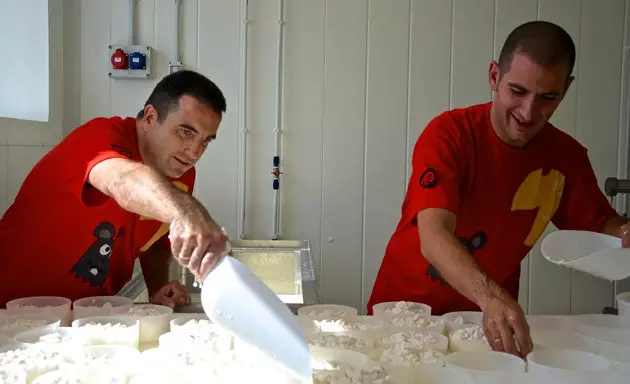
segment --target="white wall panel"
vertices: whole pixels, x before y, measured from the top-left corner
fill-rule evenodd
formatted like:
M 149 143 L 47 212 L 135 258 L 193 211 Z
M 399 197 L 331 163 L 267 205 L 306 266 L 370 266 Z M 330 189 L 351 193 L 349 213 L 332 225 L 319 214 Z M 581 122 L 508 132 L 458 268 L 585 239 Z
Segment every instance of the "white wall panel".
M 286 22 L 284 93 L 283 120 L 283 134 L 282 175 L 280 184 L 282 203 L 282 233 L 284 238 L 310 240 L 317 276 L 321 270 L 321 254 L 320 250 L 322 206 L 322 136 L 324 109 L 324 55 L 326 10 L 324 1 L 314 1 L 298 2 L 291 1 L 286 4 Z
M 364 166 L 366 99 L 366 71 L 368 4 L 363 0 L 344 1 L 326 0 L 325 72 L 325 102 L 323 139 L 322 240 L 321 295 L 323 300 L 360 307 L 361 302 L 362 234 L 364 187 Z
M 450 108 L 457 108 L 489 101 L 490 93 L 488 82 L 488 66 L 493 56 L 494 24 L 495 0 L 478 0 L 473 2 L 466 0 L 453 0 L 453 33 L 452 47 Z
M 545 259 L 540 250 L 540 243 L 545 236 L 541 236 L 541 238 L 530 254 L 530 281 L 536 282 L 530 286 L 531 301 L 529 311 L 533 314 L 568 314 L 571 310 L 571 289 L 573 278 L 572 270 L 554 265 Z M 581 3 L 574 0 L 539 0 L 538 19 L 556 23 L 566 29 L 573 39 L 577 49 L 577 56 L 582 55 L 579 48 L 580 42 Z M 570 88 L 551 121 L 558 128 L 575 137 L 577 128 L 576 124 L 577 114 L 577 91 L 580 84 L 579 63 L 577 59 L 573 73 L 577 78 Z M 557 229 L 551 224 L 544 235 Z
M 366 307 L 387 243 L 399 220 L 401 203 L 405 193 L 406 169 L 407 124 L 409 50 L 410 0 L 400 0 L 393 2 L 373 0 L 369 2 L 369 24 L 368 35 L 366 129 L 364 177 L 363 258 L 363 285 L 362 310 Z
M 226 228 L 229 235 L 234 237 L 236 232 L 237 200 L 237 156 L 239 80 L 238 63 L 240 45 L 239 31 L 240 19 L 239 2 L 232 0 L 199 1 L 199 19 L 204 21 L 199 23 L 198 45 L 204 49 L 198 51 L 198 70 L 215 82 L 222 91 L 227 101 L 227 111 L 224 115 L 216 140 L 209 145 L 197 167 L 197 180 L 195 194 L 209 209 L 213 217 Z
M 109 116 L 111 112 L 110 80 L 107 76 L 108 62 L 106 47 L 110 44 L 111 20 L 111 5 L 110 1 L 94 0 L 81 0 L 81 78 L 81 118 L 83 122 L 97 116 Z M 120 20 L 118 27 L 124 29 L 127 24 L 125 20 Z M 121 113 L 120 110 L 114 113 Z
M 411 13 L 409 67 L 409 77 L 408 128 L 406 162 L 407 160 L 406 179 L 411 176 L 411 161 L 414 146 L 420 134 L 431 119 L 449 108 L 451 83 L 451 50 L 452 34 L 453 0 L 412 0 Z
M 6 163 L 8 171 L 6 175 L 7 185 L 7 197 L 8 205 L 12 204 L 24 180 L 34 166 L 52 147 L 48 146 L 11 146 L 7 148 L 7 159 Z
M 273 204 L 272 177 L 271 173 L 273 165 L 273 136 L 275 109 L 276 59 L 278 24 L 278 1 L 263 2 L 249 1 L 250 37 L 248 49 L 247 127 L 248 131 L 247 176 L 247 190 L 245 234 L 250 238 L 265 239 L 269 238 L 272 231 Z
M 621 67 L 623 51 L 623 40 L 625 16 L 625 0 L 612 0 L 604 2 L 592 0 L 583 0 L 581 18 L 580 53 L 579 60 L 580 68 L 579 77 L 576 138 L 589 149 L 589 156 L 602 189 L 606 176 L 617 176 L 617 152 L 619 132 L 619 116 L 621 85 Z M 575 272 L 573 282 L 571 307 L 572 313 L 601 312 L 603 306 L 613 305 L 613 284 L 607 281 Z M 602 62 L 606 63 L 606 70 L 602 70 Z

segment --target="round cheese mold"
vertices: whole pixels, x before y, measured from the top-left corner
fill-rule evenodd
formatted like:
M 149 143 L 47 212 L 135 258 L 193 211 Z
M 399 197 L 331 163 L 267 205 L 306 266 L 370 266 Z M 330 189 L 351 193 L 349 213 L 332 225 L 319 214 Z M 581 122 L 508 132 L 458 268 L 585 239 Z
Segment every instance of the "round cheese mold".
M 321 332 L 335 332 L 339 333 L 363 331 L 373 330 L 377 330 L 381 329 L 385 326 L 385 322 L 381 319 L 373 316 L 358 316 L 355 318 L 321 319 L 314 319 L 312 320 L 316 328 Z
M 319 304 L 317 305 L 311 305 L 298 308 L 297 314 L 301 316 L 319 319 L 353 318 L 359 315 L 357 309 L 349 306 L 330 304 Z
M 73 321 L 72 327 L 81 328 L 85 329 L 88 333 L 90 338 L 90 344 L 95 345 L 126 345 L 137 349 L 139 345 L 139 321 L 133 318 L 122 316 L 123 317 L 111 316 L 104 316 L 102 317 L 91 317 L 78 319 Z
M 385 302 L 376 304 L 372 307 L 374 316 L 388 318 L 395 316 L 409 314 L 422 314 L 431 315 L 432 307 L 426 304 L 407 301 L 397 301 L 395 302 Z
M 60 319 L 58 316 L 51 314 L 46 314 L 42 313 L 40 314 L 19 314 L 0 317 L 0 335 L 12 337 L 19 333 L 33 329 L 46 327 L 50 329 L 56 329 L 60 324 Z
M 166 306 L 150 304 L 139 304 L 132 306 L 128 312 L 129 316 L 138 320 L 139 322 L 139 345 L 145 344 L 157 343 L 159 336 L 170 331 L 170 322 L 173 309 Z
M 467 328 L 464 328 L 453 331 L 449 334 L 449 349 L 453 352 L 459 352 L 490 351 L 492 350 L 486 338 L 482 326 L 474 325 Z
M 442 315 L 442 317 L 446 322 L 446 329 L 448 333 L 459 329 L 468 328 L 474 325 L 483 326 L 483 313 L 478 311 L 460 311 L 458 312 L 452 312 Z
M 40 328 L 22 332 L 14 336 L 14 340 L 27 346 L 36 345 L 46 345 L 59 346 L 65 349 L 72 349 L 89 345 L 90 343 L 90 336 L 86 330 L 81 328 L 63 327 L 51 328 Z
M 393 345 L 399 345 L 411 348 L 424 349 L 434 349 L 444 354 L 448 353 L 449 339 L 444 335 L 432 332 L 427 332 L 415 330 L 401 330 L 390 334 L 382 336 L 377 342 L 380 348 L 387 348 Z
M 56 296 L 31 296 L 12 300 L 6 303 L 7 314 L 10 315 L 33 314 L 51 314 L 61 319 L 60 325 L 64 326 L 69 325 L 72 319 L 72 313 L 71 309 L 72 301 L 68 298 Z
M 27 347 L 21 346 L 16 348 L 12 346 L 0 348 L 0 367 L 11 367 L 10 369 L 23 372 L 28 383 L 32 382 L 35 378 L 48 372 L 58 369 L 62 362 L 63 355 L 59 349 L 52 347 Z
M 93 296 L 75 300 L 73 303 L 73 308 L 74 320 L 89 317 L 115 315 L 125 314 L 130 310 L 133 305 L 133 299 L 117 296 Z

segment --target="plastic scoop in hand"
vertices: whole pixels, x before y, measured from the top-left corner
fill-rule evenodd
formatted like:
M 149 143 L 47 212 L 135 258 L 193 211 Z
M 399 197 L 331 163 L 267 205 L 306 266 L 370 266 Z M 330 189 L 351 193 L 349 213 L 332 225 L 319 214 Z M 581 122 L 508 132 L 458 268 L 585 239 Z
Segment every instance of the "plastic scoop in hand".
M 272 361 L 304 383 L 312 383 L 312 370 L 309 346 L 305 335 L 296 317 L 284 302 L 245 266 L 233 257 L 224 256 L 202 282 L 201 297 L 203 309 L 210 320 L 230 331 L 241 340 L 258 349 L 264 354 L 270 357 Z
M 588 274 L 612 281 L 622 280 L 630 276 L 630 249 L 621 247 L 621 239 L 619 238 L 595 232 L 571 230 L 559 230 L 546 236 L 541 244 L 541 250 L 544 257 L 550 262 L 584 272 Z

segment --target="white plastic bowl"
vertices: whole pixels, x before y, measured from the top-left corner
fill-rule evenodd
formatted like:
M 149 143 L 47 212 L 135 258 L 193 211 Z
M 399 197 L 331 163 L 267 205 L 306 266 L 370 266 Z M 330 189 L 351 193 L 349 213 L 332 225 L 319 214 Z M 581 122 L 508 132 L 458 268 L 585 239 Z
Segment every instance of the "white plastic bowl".
M 426 332 L 432 332 L 442 334 L 444 334 L 446 330 L 446 320 L 439 316 L 433 316 L 428 314 L 410 313 L 405 314 L 388 316 L 390 327 L 396 329 L 411 329 Z
M 31 383 L 35 378 L 51 371 L 57 370 L 63 362 L 63 353 L 58 349 L 51 347 L 29 347 L 22 345 L 10 345 L 0 348 L 0 354 L 11 351 L 10 358 L 14 360 L 7 365 L 14 365 L 25 372 L 27 383 Z
M 119 371 L 115 371 L 105 368 L 96 368 L 74 367 L 71 369 L 67 367 L 64 367 L 57 370 L 49 372 L 36 378 L 31 384 L 46 384 L 69 383 L 111 384 L 123 384 L 127 383 L 127 376 Z
M 17 334 L 31 329 L 42 328 L 54 329 L 60 326 L 60 319 L 58 316 L 51 314 L 45 314 L 23 314 L 11 315 L 3 317 L 0 317 L 0 334 L 9 337 L 13 337 Z
M 600 371 L 610 368 L 610 362 L 604 357 L 588 352 L 565 349 L 545 349 L 528 353 L 527 359 L 529 372 L 547 374 L 552 375 L 569 371 Z
M 468 333 L 469 335 L 474 335 L 476 331 L 483 332 L 483 330 L 478 326 L 474 325 L 466 328 L 462 328 L 453 330 L 449 333 L 449 350 L 453 352 L 477 352 L 492 351 L 492 349 L 486 340 L 475 338 L 462 338 L 461 333 Z
M 363 331 L 378 331 L 383 329 L 386 324 L 382 319 L 372 316 L 358 316 L 355 318 L 323 319 L 310 318 L 310 320 L 318 331 L 323 332 L 337 332 L 341 333 Z M 301 316 L 298 319 L 301 323 L 309 320 L 309 317 L 305 318 Z
M 568 382 L 564 382 L 557 378 L 554 378 L 545 374 L 526 372 L 517 372 L 512 371 L 508 372 L 472 372 L 471 376 L 474 382 L 480 384 L 507 384 L 505 383 L 514 384 L 568 384 Z
M 445 357 L 445 366 L 469 372 L 474 371 L 496 371 L 525 372 L 526 364 L 524 360 L 514 355 L 502 352 L 492 351 L 480 351 L 476 352 L 457 352 L 450 354 Z
M 585 335 L 558 330 L 551 330 L 543 331 L 533 330 L 531 332 L 531 336 L 534 343 L 546 349 L 569 349 L 588 352 L 597 353 L 603 348 L 603 342 L 589 337 Z
M 445 314 L 441 316 L 446 322 L 446 331 L 449 333 L 453 331 L 469 327 L 473 325 L 483 325 L 483 313 L 478 311 L 460 311 L 458 312 L 450 312 Z
M 404 366 L 388 367 L 391 377 L 391 382 L 397 384 L 473 384 L 474 382 L 468 373 L 460 370 L 430 365 L 412 365 L 410 366 Z
M 418 348 L 427 348 L 434 349 L 445 354 L 448 352 L 449 338 L 442 334 L 415 329 L 396 329 L 387 334 L 378 335 L 377 345 L 381 348 L 386 348 L 394 344 L 405 344 L 411 347 Z
M 5 384 L 27 384 L 26 373 L 22 370 L 9 367 L 0 367 L 0 383 Z
M 89 317 L 127 314 L 133 305 L 133 300 L 129 298 L 117 296 L 93 296 L 75 300 L 73 303 L 73 310 L 74 320 Z
M 318 319 L 323 319 L 346 318 L 359 316 L 357 309 L 349 306 L 332 304 L 318 304 L 316 305 L 311 305 L 298 308 L 297 314 L 304 317 L 308 317 Z
M 572 322 L 568 320 L 566 316 L 546 315 L 526 315 L 526 319 L 531 330 L 539 330 L 544 331 L 549 330 L 553 330 L 572 331 Z
M 72 302 L 69 298 L 54 296 L 35 296 L 31 297 L 26 297 L 12 300 L 6 303 L 7 314 L 10 315 L 33 314 L 52 314 L 61 319 L 60 325 L 65 326 L 69 325 L 72 319 L 72 313 L 71 308 Z
M 630 249 L 621 248 L 621 238 L 590 231 L 566 230 L 560 230 L 547 235 L 541 243 L 541 251 L 544 257 L 550 262 L 568 267 L 594 276 L 612 281 L 620 280 L 630 277 Z
M 141 353 L 136 349 L 128 346 L 118 345 L 91 345 L 79 349 L 65 356 L 65 360 L 69 363 L 75 366 L 82 367 L 97 368 L 101 367 L 124 372 L 128 375 L 137 367 L 141 359 Z
M 213 324 L 205 314 L 198 314 L 180 314 L 174 315 L 170 321 L 169 325 L 170 327 L 170 331 L 176 331 L 180 327 L 192 321 L 198 323 L 200 322 L 209 324 Z
M 373 305 L 372 309 L 374 316 L 380 317 L 389 318 L 403 314 L 415 313 L 431 315 L 433 309 L 428 304 L 406 301 L 396 301 L 394 302 L 384 302 Z
M 59 346 L 59 347 L 72 349 L 89 345 L 90 341 L 90 336 L 85 329 L 68 327 L 58 327 L 56 328 L 40 328 L 27 331 L 16 334 L 13 339 L 17 342 L 28 346 L 35 345 L 42 345 Z
M 618 316 L 626 318 L 630 321 L 630 292 L 622 292 L 624 293 L 619 293 L 616 297 L 617 304 L 618 310 Z
M 139 345 L 139 321 L 133 318 L 124 316 L 102 316 L 98 317 L 90 317 L 73 320 L 72 327 L 83 328 L 90 334 L 90 344 L 95 345 L 120 345 L 129 346 L 137 349 Z
M 173 309 L 166 306 L 150 304 L 139 304 L 134 306 L 129 310 L 128 315 L 132 318 L 139 320 L 139 345 L 155 343 L 157 344 L 159 336 L 170 331 L 170 326 L 171 316 L 173 313 Z

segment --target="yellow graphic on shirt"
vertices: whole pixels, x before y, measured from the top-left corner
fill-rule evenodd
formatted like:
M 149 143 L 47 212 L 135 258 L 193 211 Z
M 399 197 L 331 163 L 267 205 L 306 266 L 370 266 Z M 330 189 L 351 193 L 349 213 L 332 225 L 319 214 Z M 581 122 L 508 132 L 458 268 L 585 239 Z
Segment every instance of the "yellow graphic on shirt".
M 152 245 L 169 231 L 169 224 L 163 223 L 158 229 L 151 239 L 139 250 L 142 252 L 144 252 L 149 249 Z M 188 193 L 189 188 L 186 184 L 176 181 L 172 183 L 181 190 Z M 139 220 L 153 220 L 155 219 L 143 216 Z
M 533 210 L 538 208 L 538 212 L 527 237 L 524 244 L 528 246 L 533 246 L 542 234 L 559 206 L 565 183 L 565 176 L 560 172 L 553 169 L 546 175 L 542 176 L 542 169 L 539 169 L 529 174 L 520 186 L 514 197 L 511 209 L 512 211 L 523 210 Z

